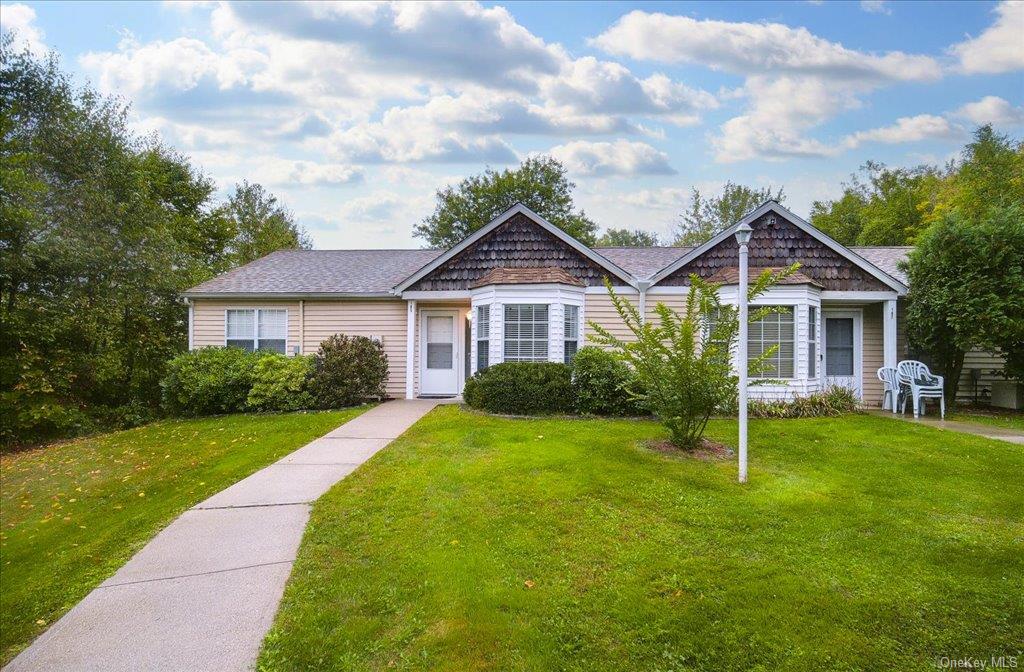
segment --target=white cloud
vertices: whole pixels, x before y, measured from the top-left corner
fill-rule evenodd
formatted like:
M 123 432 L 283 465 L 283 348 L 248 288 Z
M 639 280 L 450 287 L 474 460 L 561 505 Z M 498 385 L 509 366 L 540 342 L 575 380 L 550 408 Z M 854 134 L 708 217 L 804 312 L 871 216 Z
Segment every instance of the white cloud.
M 254 170 L 253 180 L 272 186 L 334 186 L 358 183 L 363 180 L 364 174 L 361 169 L 346 164 L 319 163 L 311 161 L 282 159 L 274 156 L 252 158 L 250 162 Z
M 896 51 L 878 55 L 852 50 L 814 35 L 804 28 L 792 28 L 783 24 L 698 20 L 684 16 L 649 13 L 637 10 L 622 17 L 602 34 L 591 40 L 592 44 L 611 54 L 668 63 L 689 62 L 703 64 L 711 68 L 742 74 L 776 73 L 811 74 L 852 81 L 899 81 L 932 80 L 942 76 L 938 63 L 930 57 L 910 55 Z
M 977 101 L 965 104 L 956 111 L 956 115 L 978 125 L 990 124 L 1001 125 L 1019 125 L 1024 124 L 1024 107 L 1015 107 L 1003 98 L 995 96 L 986 96 Z
M 742 92 L 750 102 L 747 111 L 724 122 L 712 140 L 718 162 L 730 162 L 760 158 L 771 160 L 834 155 L 839 149 L 807 136 L 809 131 L 840 113 L 861 105 L 859 97 L 881 86 L 897 82 L 934 80 L 941 76 L 941 68 L 934 58 L 895 51 L 879 54 L 861 52 L 816 36 L 804 28 L 794 28 L 778 23 L 728 22 L 634 11 L 626 15 L 590 42 L 610 53 L 666 63 L 695 63 L 745 76 Z
M 960 69 L 966 73 L 1000 73 L 1024 69 L 1024 3 L 1017 0 L 1005 0 L 995 8 L 997 20 L 978 37 L 970 38 L 951 47 L 950 52 L 959 59 Z
M 860 7 L 864 12 L 891 15 L 892 11 L 885 0 L 860 0 Z
M 24 4 L 16 3 L 3 6 L 3 15 L 2 28 L 5 33 L 12 33 L 14 37 L 13 48 L 18 51 L 25 49 L 36 55 L 43 55 L 47 50 L 43 41 L 44 37 L 43 31 L 35 24 L 36 14 L 34 9 Z
M 865 131 L 859 131 L 849 135 L 842 141 L 845 148 L 854 148 L 866 142 L 875 142 L 887 144 L 896 144 L 913 142 L 929 139 L 945 139 L 958 137 L 963 134 L 963 130 L 953 125 L 943 117 L 925 114 L 915 116 L 899 118 L 894 124 Z
M 677 173 L 669 164 L 668 155 L 643 142 L 634 142 L 620 139 L 613 142 L 598 142 L 576 141 L 553 147 L 548 151 L 551 155 L 563 162 L 570 171 L 583 176 L 601 176 L 620 175 L 625 176 L 648 175 L 669 175 Z

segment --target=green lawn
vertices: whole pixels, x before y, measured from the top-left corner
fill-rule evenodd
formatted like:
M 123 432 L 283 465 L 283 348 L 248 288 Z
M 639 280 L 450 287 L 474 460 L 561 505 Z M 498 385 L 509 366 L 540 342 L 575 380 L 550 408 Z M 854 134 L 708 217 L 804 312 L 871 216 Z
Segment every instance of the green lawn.
M 972 409 L 947 415 L 947 419 L 952 420 L 977 423 L 1007 429 L 1024 431 L 1024 412 L 1008 410 L 1004 411 L 990 411 L 980 412 Z
M 0 547 L 0 665 L 8 661 L 30 641 L 120 567 L 157 532 L 186 509 L 355 416 L 370 407 L 361 407 L 341 411 L 271 415 L 240 415 L 183 421 L 166 421 L 131 430 L 62 443 L 0 457 L 0 511 L 2 515 Z
M 1024 455 L 1023 447 L 872 416 L 806 420 L 751 421 L 751 483 L 737 485 L 735 462 L 706 462 L 652 452 L 640 446 L 646 439 L 665 436 L 659 425 L 642 421 L 499 419 L 441 406 L 317 502 L 285 598 L 258 661 L 261 670 L 381 670 L 385 669 L 500 670 L 934 670 L 938 656 L 1017 655 L 1024 646 Z M 715 421 L 710 436 L 733 444 L 735 423 Z

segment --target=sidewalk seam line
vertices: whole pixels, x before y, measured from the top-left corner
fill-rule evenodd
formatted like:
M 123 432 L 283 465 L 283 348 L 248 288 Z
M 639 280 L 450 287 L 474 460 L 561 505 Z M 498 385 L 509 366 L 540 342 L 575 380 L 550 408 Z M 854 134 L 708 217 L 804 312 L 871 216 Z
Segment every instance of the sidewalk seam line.
M 171 580 L 175 579 L 188 578 L 211 575 L 241 570 L 289 563 L 293 563 L 294 559 L 234 567 L 195 573 L 145 579 L 109 584 L 102 584 L 96 588 L 109 588 Z

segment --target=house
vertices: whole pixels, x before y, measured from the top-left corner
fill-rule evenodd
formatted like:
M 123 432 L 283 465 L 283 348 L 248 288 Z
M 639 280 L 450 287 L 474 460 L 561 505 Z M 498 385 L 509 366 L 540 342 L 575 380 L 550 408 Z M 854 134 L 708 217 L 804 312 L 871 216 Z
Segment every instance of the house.
M 396 397 L 459 395 L 467 377 L 486 366 L 505 361 L 568 361 L 587 341 L 591 320 L 622 336 L 627 334 L 602 283 L 606 277 L 648 317 L 659 302 L 679 309 L 685 300 L 691 273 L 720 283 L 723 301 L 736 302 L 738 249 L 731 228 L 697 248 L 589 248 L 519 203 L 451 249 L 278 251 L 188 290 L 190 348 L 231 345 L 247 348 L 268 348 L 289 354 L 314 353 L 322 340 L 337 332 L 379 338 L 390 360 L 389 395 Z M 778 344 L 769 376 L 781 382 L 751 388 L 752 397 L 789 398 L 834 385 L 848 386 L 867 404 L 878 405 L 882 392 L 875 370 L 905 357 L 902 315 L 907 284 L 897 265 L 908 248 L 847 248 L 774 201 L 766 202 L 741 220 L 753 227 L 749 258 L 752 271 L 800 262 L 801 270 L 760 297 L 757 304 L 784 306 L 784 310 L 751 327 L 749 343 L 752 354 Z

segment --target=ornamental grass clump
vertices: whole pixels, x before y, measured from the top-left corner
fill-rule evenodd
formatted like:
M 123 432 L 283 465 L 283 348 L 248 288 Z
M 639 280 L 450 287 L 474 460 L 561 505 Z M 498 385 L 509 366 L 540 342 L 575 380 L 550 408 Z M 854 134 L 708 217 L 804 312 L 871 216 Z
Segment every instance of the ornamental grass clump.
M 607 277 L 605 283 L 615 309 L 635 339 L 630 341 L 623 340 L 592 320 L 589 324 L 596 334 L 590 337 L 593 342 L 610 348 L 634 373 L 637 383 L 629 392 L 641 406 L 650 410 L 669 431 L 671 442 L 680 449 L 691 451 L 700 447 L 708 420 L 715 412 L 735 404 L 738 380 L 732 369 L 729 356 L 736 341 L 739 323 L 736 306 L 722 304 L 718 295 L 719 286 L 691 274 L 685 308 L 682 314 L 659 302 L 655 308 L 657 319 L 644 321 L 635 305 L 615 293 Z M 751 283 L 747 299 L 755 299 L 779 280 L 795 272 L 799 265 L 794 265 L 777 273 L 766 270 Z M 753 376 L 765 372 L 777 346 L 773 346 L 755 357 L 749 358 L 748 369 Z M 751 309 L 748 321 L 755 322 L 778 310 L 773 307 Z

